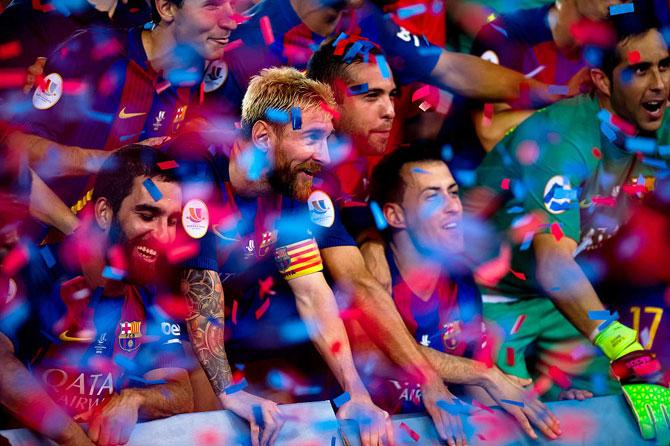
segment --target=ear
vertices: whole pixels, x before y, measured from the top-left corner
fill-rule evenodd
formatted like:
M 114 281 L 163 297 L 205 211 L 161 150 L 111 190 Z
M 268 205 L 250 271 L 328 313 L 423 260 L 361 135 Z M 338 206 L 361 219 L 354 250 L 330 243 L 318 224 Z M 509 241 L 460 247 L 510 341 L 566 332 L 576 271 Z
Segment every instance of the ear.
M 388 203 L 383 206 L 382 212 L 385 218 L 390 226 L 396 229 L 402 229 L 406 228 L 404 212 L 400 205 L 396 203 Z
M 111 226 L 113 215 L 113 211 L 111 205 L 107 199 L 101 196 L 96 202 L 94 206 L 95 218 L 98 225 L 103 231 L 107 231 Z
M 160 23 L 170 23 L 174 21 L 174 19 L 177 7 L 174 3 L 169 0 L 154 0 L 157 11 L 161 19 Z
M 591 78 L 594 85 L 595 85 L 599 92 L 609 98 L 611 95 L 611 81 L 609 77 L 602 70 L 597 68 L 590 69 Z
M 271 139 L 274 135 L 274 130 L 267 121 L 260 120 L 253 124 L 251 132 L 251 139 L 254 146 L 266 153 L 269 151 L 271 144 Z

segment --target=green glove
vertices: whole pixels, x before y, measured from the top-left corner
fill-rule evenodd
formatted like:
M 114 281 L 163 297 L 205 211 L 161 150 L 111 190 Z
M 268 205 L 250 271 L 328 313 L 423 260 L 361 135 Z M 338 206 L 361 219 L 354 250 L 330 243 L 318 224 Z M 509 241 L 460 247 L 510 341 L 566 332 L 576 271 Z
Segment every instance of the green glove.
M 637 339 L 637 332 L 617 322 L 613 322 L 595 338 L 595 344 L 602 349 L 605 354 L 612 362 L 612 370 L 622 384 L 622 389 L 626 400 L 638 424 L 642 437 L 647 440 L 655 438 L 659 444 L 670 444 L 670 390 L 660 384 L 662 376 L 661 366 L 653 353 L 644 349 Z

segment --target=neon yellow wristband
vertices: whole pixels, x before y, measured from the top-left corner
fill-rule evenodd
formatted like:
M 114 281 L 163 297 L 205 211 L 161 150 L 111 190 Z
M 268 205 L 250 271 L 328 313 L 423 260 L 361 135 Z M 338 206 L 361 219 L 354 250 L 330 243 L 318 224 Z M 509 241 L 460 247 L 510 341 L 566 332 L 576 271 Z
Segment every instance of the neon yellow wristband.
M 608 358 L 613 361 L 633 351 L 643 350 L 642 346 L 637 340 L 637 332 L 634 330 L 616 321 L 614 321 L 594 338 L 594 344 L 599 347 Z

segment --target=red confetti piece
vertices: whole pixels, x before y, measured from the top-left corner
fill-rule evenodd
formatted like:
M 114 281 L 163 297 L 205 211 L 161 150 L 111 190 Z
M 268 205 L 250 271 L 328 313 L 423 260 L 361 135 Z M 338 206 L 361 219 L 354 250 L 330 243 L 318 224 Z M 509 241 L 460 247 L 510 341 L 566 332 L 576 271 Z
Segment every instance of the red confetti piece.
M 270 306 L 270 299 L 268 299 L 263 302 L 263 304 L 256 310 L 255 314 L 256 320 L 260 319 Z
M 494 112 L 494 107 L 492 103 L 486 103 L 483 109 L 482 124 L 485 128 L 491 125 Z
M 2 270 L 5 275 L 11 277 L 18 273 L 22 267 L 26 265 L 29 259 L 29 251 L 25 246 L 18 244 L 7 254 L 2 265 Z
M 601 159 L 602 157 L 602 153 L 600 149 L 596 147 L 593 147 L 592 150 L 593 156 L 598 159 Z
M 272 276 L 268 276 L 267 278 L 262 280 L 258 279 L 259 289 L 259 295 L 260 299 L 264 299 L 266 295 L 273 295 L 277 293 L 271 289 L 274 285 L 274 281 Z
M 625 134 L 628 136 L 636 136 L 637 130 L 635 126 L 627 121 L 621 118 L 616 115 L 612 114 L 611 117 L 611 123 L 617 127 Z
M 209 430 L 195 433 L 195 444 L 206 446 L 218 446 L 223 444 L 223 438 L 221 434 L 213 429 L 207 429 Z
M 166 170 L 173 169 L 179 167 L 178 163 L 177 162 L 173 160 L 168 160 L 170 161 L 166 161 L 157 163 L 157 166 L 162 170 Z
M 548 373 L 552 380 L 560 387 L 564 389 L 570 388 L 571 384 L 571 378 L 562 370 L 555 366 L 549 366 Z
M 241 39 L 237 39 L 237 40 L 231 42 L 225 46 L 225 51 L 228 52 L 232 51 L 238 48 L 243 45 L 243 41 Z
M 234 325 L 238 324 L 237 323 L 237 314 L 238 304 L 237 300 L 233 300 L 232 311 L 232 316 L 231 318 Z
M 84 82 L 80 81 L 70 80 L 64 80 L 62 90 L 64 94 L 75 95 L 80 95 L 84 94 L 87 90 L 87 86 Z
M 340 114 L 338 111 L 331 107 L 329 105 L 322 101 L 320 104 L 321 108 L 327 112 L 332 115 L 333 119 L 338 120 L 340 119 Z
M 473 398 L 472 404 L 476 407 L 492 414 L 495 414 L 495 412 L 489 407 L 474 399 Z
M 238 13 L 233 13 L 235 14 L 230 15 L 231 20 L 232 19 L 239 25 L 249 20 L 251 18 Z
M 412 102 L 415 102 L 426 97 L 431 93 L 431 89 L 429 85 L 424 85 L 415 91 L 412 95 Z
M 420 438 L 419 434 L 412 430 L 408 425 L 403 422 L 401 422 L 399 426 L 402 430 L 403 430 L 416 442 L 418 442 Z
M 477 437 L 481 440 L 485 441 L 487 439 L 481 434 L 477 434 Z
M 22 68 L 20 69 L 0 69 L 0 88 L 7 89 L 17 88 L 23 86 L 26 80 L 26 70 Z
M 516 334 L 519 330 L 526 318 L 526 314 L 522 314 L 517 317 L 517 318 L 510 332 L 510 334 Z
M 516 152 L 516 156 L 520 163 L 527 166 L 535 163 L 539 156 L 540 151 L 538 146 L 536 142 L 531 140 L 526 140 L 521 143 L 518 147 Z
M 560 241 L 564 236 L 564 234 L 560 226 L 557 222 L 555 222 L 551 224 L 550 229 L 553 236 L 555 237 L 556 241 Z
M 203 104 L 204 102 L 204 96 L 205 92 L 204 89 L 205 85 L 203 81 L 201 84 L 200 82 L 199 93 L 199 104 Z
M 51 4 L 44 4 L 39 0 L 32 0 L 32 6 L 34 10 L 45 12 L 50 12 L 55 10 L 54 6 Z
M 123 271 L 127 271 L 127 263 L 125 254 L 122 247 L 119 245 L 113 245 L 108 251 L 108 256 L 110 265 L 115 268 Z
M 161 83 L 156 86 L 156 93 L 159 94 L 160 94 L 171 86 L 171 84 L 171 83 L 167 80 Z
M 9 59 L 17 56 L 21 54 L 22 50 L 21 42 L 17 41 L 13 41 L 0 45 L 0 60 Z
M 515 270 L 510 270 L 511 273 L 516 277 L 521 280 L 525 281 L 526 280 L 526 276 L 524 273 L 513 271 Z
M 591 198 L 592 203 L 595 205 L 613 207 L 617 206 L 616 205 L 616 199 L 613 197 L 603 197 L 595 196 Z
M 341 348 L 341 343 L 340 341 L 336 341 L 331 347 L 331 349 L 332 353 L 336 354 L 339 353 L 339 352 Z
M 501 188 L 504 190 L 509 190 L 510 188 L 510 179 L 508 178 L 503 178 L 501 182 Z
M 187 242 L 182 245 L 173 248 L 167 251 L 166 256 L 169 263 L 174 264 L 180 263 L 187 259 L 194 257 L 198 254 L 199 250 L 199 244 L 194 241 L 192 242 Z
M 506 351 L 506 361 L 507 365 L 512 366 L 514 366 L 515 362 L 515 353 L 513 348 L 507 346 Z
M 628 61 L 631 65 L 637 64 L 640 62 L 641 58 L 639 51 L 635 50 L 633 51 L 629 51 L 627 55 Z
M 260 24 L 262 35 L 266 45 L 271 45 L 275 40 L 272 29 L 270 20 L 268 16 L 264 16 L 260 18 Z
M 161 310 L 174 319 L 184 319 L 189 316 L 190 311 L 185 299 L 181 296 L 167 295 L 161 295 L 156 300 L 156 304 Z

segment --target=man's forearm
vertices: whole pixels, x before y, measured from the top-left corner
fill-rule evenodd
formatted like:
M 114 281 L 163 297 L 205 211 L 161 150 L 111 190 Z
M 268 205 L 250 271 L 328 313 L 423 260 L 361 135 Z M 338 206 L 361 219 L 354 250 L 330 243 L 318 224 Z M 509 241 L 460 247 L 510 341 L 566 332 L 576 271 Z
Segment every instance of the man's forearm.
M 30 211 L 31 215 L 46 224 L 54 227 L 65 234 L 70 234 L 76 229 L 79 224 L 79 219 L 65 204 L 41 179 L 31 168 L 31 173 L 32 179 L 30 195 Z
M 60 144 L 42 137 L 13 130 L 6 138 L 6 144 L 14 150 L 27 154 L 30 167 L 37 171 L 48 170 L 50 177 L 81 175 L 87 175 L 98 171 L 102 163 L 111 152 L 100 150 L 87 149 L 79 147 Z
M 12 353 L 2 350 L 0 354 L 0 400 L 0 404 L 6 408 L 25 426 L 59 443 L 64 443 L 78 437 L 86 439 L 86 435 L 80 427 L 57 405 L 23 365 Z
M 571 243 L 571 246 L 562 246 L 552 240 L 554 235 L 546 234 L 535 236 L 534 242 L 537 264 L 537 277 L 540 284 L 550 297 L 556 306 L 577 329 L 588 338 L 603 321 L 589 319 L 589 311 L 597 311 L 605 309 L 589 280 L 572 256 L 574 242 L 561 240 L 561 243 Z
M 369 396 L 359 376 L 354 364 L 350 346 L 344 325 L 339 315 L 336 302 L 326 283 L 323 282 L 331 298 L 323 295 L 307 296 L 296 293 L 296 306 L 301 317 L 308 326 L 310 337 L 323 358 L 344 390 L 348 392 L 353 396 L 360 395 L 365 397 Z
M 381 285 L 371 278 L 367 280 L 354 278 L 354 304 L 361 312 L 362 319 L 361 324 L 368 335 L 375 343 L 392 361 L 400 366 L 408 373 L 420 381 L 424 380 L 428 381 L 440 378 L 425 356 L 420 350 L 419 346 L 407 329 L 391 298 Z
M 538 106 L 546 105 L 562 98 L 558 95 L 549 93 L 548 86 L 533 79 L 528 79 L 522 74 L 499 65 L 494 64 L 472 55 L 443 50 L 437 64 L 426 81 L 439 87 L 447 89 L 466 97 L 487 102 L 512 102 L 521 99 L 530 100 L 533 105 Z M 528 98 L 522 98 L 523 89 L 527 89 Z
M 186 297 L 189 308 L 189 315 L 186 321 L 189 334 L 194 351 L 210 381 L 215 393 L 220 396 L 231 383 L 232 375 L 224 347 L 224 298 L 222 288 L 218 274 L 211 270 L 186 269 L 182 278 L 182 291 Z
M 485 386 L 487 383 L 490 369 L 483 363 L 468 358 L 450 355 L 431 348 L 420 345 L 420 349 L 424 353 L 428 360 L 443 380 L 451 384 L 459 384 Z
M 128 388 L 121 391 L 121 397 L 136 401 L 138 409 L 139 418 L 146 420 L 150 420 L 172 416 L 177 414 L 191 412 L 193 409 L 193 394 L 189 379 L 188 373 L 184 370 L 179 369 L 171 373 L 171 381 L 160 384 L 156 384 L 143 388 Z M 162 375 L 153 374 L 150 372 L 143 377 L 149 381 L 156 381 L 163 380 Z

